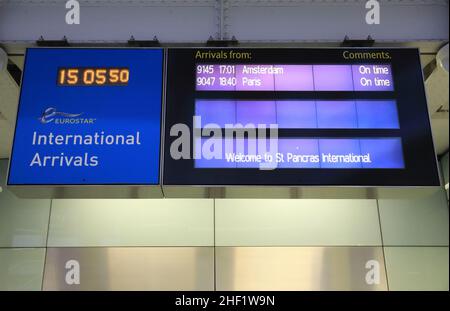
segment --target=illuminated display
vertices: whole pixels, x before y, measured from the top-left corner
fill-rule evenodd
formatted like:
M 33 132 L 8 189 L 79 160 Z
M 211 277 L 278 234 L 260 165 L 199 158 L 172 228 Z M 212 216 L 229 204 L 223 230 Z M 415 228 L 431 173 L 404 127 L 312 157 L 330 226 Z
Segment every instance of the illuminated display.
M 250 100 L 195 100 L 195 115 L 201 118 L 203 124 L 221 124 L 221 127 L 251 124 L 256 127 L 260 124 L 267 127 L 272 124 L 281 129 L 387 129 L 397 130 L 400 128 L 395 100 L 366 100 L 362 99 L 352 100 Z M 196 91 L 318 91 L 369 91 L 374 92 L 394 90 L 390 65 L 383 64 L 335 65 L 197 65 Z M 338 169 L 373 168 L 404 168 L 401 139 L 394 136 L 395 144 L 390 143 L 389 139 L 370 140 L 375 147 L 368 153 L 359 146 L 367 140 L 354 138 L 346 139 L 301 139 L 301 136 L 293 139 L 278 139 L 273 145 L 277 151 L 257 150 L 249 151 L 249 140 L 242 141 L 243 154 L 249 157 L 245 162 L 237 164 L 236 168 L 257 168 L 260 164 L 271 165 L 277 168 L 296 168 L 287 162 L 290 156 L 279 150 L 297 140 L 295 155 L 301 156 L 304 149 L 310 149 L 310 145 L 318 145 L 313 157 L 319 160 L 300 166 L 304 168 L 334 168 Z M 217 167 L 221 162 L 224 168 L 230 168 L 229 162 L 234 163 L 235 150 L 222 152 L 221 161 L 214 161 L 213 167 Z M 209 159 L 195 159 L 195 168 L 207 168 Z M 328 157 L 336 157 L 344 161 L 350 156 L 349 162 L 327 161 Z M 374 159 L 373 152 L 383 159 Z M 271 154 L 270 158 L 263 156 L 263 152 Z M 366 162 L 361 161 L 360 157 L 366 157 Z
M 22 85 L 8 180 L 8 185 L 40 185 L 44 186 L 57 185 L 125 185 L 158 185 L 160 173 L 160 140 L 163 73 L 163 49 L 132 49 L 32 48 L 27 50 L 25 61 Z
M 128 68 L 60 68 L 58 71 L 58 77 L 57 81 L 58 85 L 63 86 L 102 86 L 113 85 L 124 86 L 128 85 L 130 77 L 130 73 Z
M 388 186 L 439 185 L 418 51 L 413 49 L 232 49 L 173 49 L 168 52 L 168 89 L 177 91 L 167 93 L 164 185 L 282 185 L 305 186 L 313 185 Z M 170 129 L 177 124 L 187 124 L 192 134 L 192 148 L 178 158 L 171 155 L 180 140 Z M 362 55 L 381 55 L 384 57 L 351 59 L 347 56 L 355 53 Z
M 197 64 L 196 89 L 200 91 L 393 91 L 391 66 L 383 64 L 337 65 L 243 65 L 209 65 Z

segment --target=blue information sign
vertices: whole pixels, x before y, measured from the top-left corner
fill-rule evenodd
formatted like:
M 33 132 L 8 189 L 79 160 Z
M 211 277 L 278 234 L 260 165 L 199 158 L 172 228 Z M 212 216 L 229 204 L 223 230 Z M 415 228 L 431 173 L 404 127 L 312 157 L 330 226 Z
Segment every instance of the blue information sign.
M 161 141 L 161 113 L 163 74 L 163 49 L 104 49 L 35 48 L 27 50 L 16 126 L 8 179 L 8 185 L 159 185 L 159 161 Z

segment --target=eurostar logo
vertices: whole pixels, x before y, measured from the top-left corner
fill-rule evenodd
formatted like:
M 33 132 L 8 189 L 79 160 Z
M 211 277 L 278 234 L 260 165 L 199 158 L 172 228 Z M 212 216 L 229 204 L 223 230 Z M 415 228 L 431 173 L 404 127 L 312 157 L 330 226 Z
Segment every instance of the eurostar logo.
M 38 119 L 41 124 L 47 124 L 51 123 L 58 124 L 94 124 L 96 119 L 90 118 L 80 118 L 84 113 L 72 113 L 62 112 L 53 107 L 45 109 L 41 116 Z

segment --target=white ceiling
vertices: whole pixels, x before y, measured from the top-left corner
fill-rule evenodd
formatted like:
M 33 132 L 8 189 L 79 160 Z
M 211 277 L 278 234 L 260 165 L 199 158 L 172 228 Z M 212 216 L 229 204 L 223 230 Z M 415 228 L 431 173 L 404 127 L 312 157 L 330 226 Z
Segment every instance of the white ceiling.
M 428 102 L 431 119 L 433 135 L 436 150 L 438 155 L 445 153 L 449 147 L 449 116 L 448 112 L 449 94 L 449 79 L 448 74 L 439 69 L 439 66 L 430 76 L 426 82 Z M 8 73 L 0 73 L 0 158 L 5 158 L 9 157 L 12 135 L 13 135 L 15 118 L 18 100 L 18 86 Z M 434 54 L 424 54 L 421 57 L 423 68 L 435 59 Z M 23 56 L 13 56 L 9 59 L 14 62 L 19 68 L 23 68 Z M 435 113 L 441 106 L 446 107 L 447 112 L 441 113 Z

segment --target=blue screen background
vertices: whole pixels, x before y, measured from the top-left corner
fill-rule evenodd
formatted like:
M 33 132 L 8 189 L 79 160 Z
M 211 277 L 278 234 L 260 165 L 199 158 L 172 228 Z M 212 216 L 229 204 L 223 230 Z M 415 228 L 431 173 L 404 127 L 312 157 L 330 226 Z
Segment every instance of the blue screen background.
M 163 54 L 163 49 L 48 49 L 28 49 L 25 63 L 18 114 L 9 174 L 8 184 L 64 185 L 79 184 L 140 184 L 153 185 L 159 183 L 159 167 L 160 145 Z M 127 86 L 57 86 L 57 73 L 59 67 L 128 67 L 130 72 L 130 78 Z M 92 134 L 103 131 L 107 134 L 135 135 L 136 131 L 140 131 L 141 145 L 52 145 L 31 145 L 34 130 L 40 134 Z M 30 162 L 37 151 L 43 156 L 60 155 L 61 151 L 68 156 L 82 156 L 86 153 L 99 157 L 99 165 L 95 167 L 49 167 L 30 166 Z M 81 113 L 84 118 L 95 118 L 95 124 L 70 124 L 40 123 L 38 119 L 46 108 L 52 107 L 59 111 L 76 114 Z

